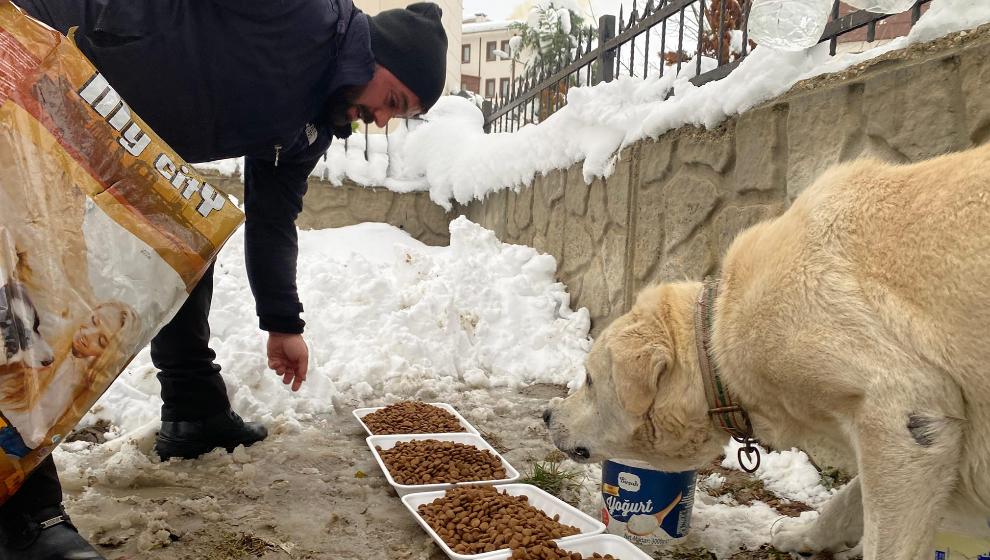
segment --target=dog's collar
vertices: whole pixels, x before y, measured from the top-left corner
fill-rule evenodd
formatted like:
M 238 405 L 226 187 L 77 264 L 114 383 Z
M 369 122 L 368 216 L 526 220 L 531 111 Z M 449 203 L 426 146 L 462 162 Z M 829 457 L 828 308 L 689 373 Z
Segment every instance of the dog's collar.
M 710 415 L 714 417 L 719 426 L 735 440 L 743 445 L 739 450 L 737 456 L 741 469 L 752 474 L 760 467 L 760 453 L 756 446 L 752 424 L 746 411 L 734 401 L 724 384 L 712 355 L 712 328 L 714 317 L 714 305 L 718 294 L 719 280 L 709 277 L 704 280 L 695 308 L 695 330 L 699 364 L 702 375 Z

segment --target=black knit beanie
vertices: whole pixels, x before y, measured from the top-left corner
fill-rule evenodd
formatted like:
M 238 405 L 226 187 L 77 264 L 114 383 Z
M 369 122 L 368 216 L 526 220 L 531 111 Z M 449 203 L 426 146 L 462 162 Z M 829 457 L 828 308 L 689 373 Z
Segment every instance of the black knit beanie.
M 424 112 L 434 105 L 442 93 L 446 77 L 447 37 L 441 22 L 442 9 L 436 4 L 427 2 L 413 3 L 406 8 L 387 10 L 369 18 L 372 51 L 377 62 L 390 71 L 404 84 L 418 96 Z

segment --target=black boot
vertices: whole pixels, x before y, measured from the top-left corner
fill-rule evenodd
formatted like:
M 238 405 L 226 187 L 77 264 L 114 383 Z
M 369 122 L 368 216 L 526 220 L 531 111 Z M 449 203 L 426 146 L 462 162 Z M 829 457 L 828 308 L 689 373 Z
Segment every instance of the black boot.
M 249 446 L 266 438 L 268 434 L 267 429 L 259 423 L 246 422 L 229 407 L 225 412 L 196 421 L 163 421 L 155 442 L 155 451 L 163 461 L 173 457 L 188 458 L 195 458 L 216 448 L 221 447 L 231 452 L 239 445 Z
M 78 532 L 61 506 L 44 508 L 30 514 L 12 515 L 0 519 L 0 560 L 105 560 Z

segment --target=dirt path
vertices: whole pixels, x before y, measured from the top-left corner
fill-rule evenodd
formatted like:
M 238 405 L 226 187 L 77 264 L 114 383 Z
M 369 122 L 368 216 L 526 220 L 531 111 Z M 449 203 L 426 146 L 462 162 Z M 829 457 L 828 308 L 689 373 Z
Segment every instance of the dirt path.
M 120 440 L 73 453 L 73 461 L 59 460 L 67 495 L 67 508 L 82 532 L 96 542 L 109 560 L 246 560 L 255 558 L 277 560 L 331 559 L 336 560 L 441 560 L 446 557 L 414 521 L 372 459 L 362 430 L 343 403 L 338 413 L 318 416 L 305 421 L 278 424 L 264 443 L 229 454 L 216 452 L 193 461 L 153 462 L 149 459 L 153 433 L 150 429 L 130 443 Z M 519 471 L 524 472 L 553 452 L 540 418 L 548 399 L 564 395 L 563 387 L 538 385 L 519 391 L 499 389 L 463 393 L 455 405 Z M 597 469 L 567 463 L 567 468 L 580 468 L 579 484 L 563 496 L 588 512 L 597 512 Z M 757 499 L 773 504 L 775 497 L 742 473 L 724 472 L 730 480 L 725 492 L 738 492 L 739 504 Z M 660 559 L 705 560 L 715 558 L 703 549 L 689 547 L 656 555 Z M 782 560 L 788 557 L 766 548 L 732 556 L 737 560 Z
M 110 457 L 97 449 L 81 460 L 81 469 L 63 474 L 68 492 L 67 508 L 82 531 L 100 545 L 108 559 L 320 559 L 445 559 L 403 506 L 370 456 L 364 433 L 349 413 L 318 416 L 302 426 L 281 426 L 264 442 L 233 454 L 215 453 L 194 461 L 176 461 L 165 464 L 151 463 L 147 457 L 148 438 Z M 505 390 L 489 391 L 492 404 L 506 397 L 514 403 L 512 414 L 492 422 L 474 418 L 470 407 L 458 406 L 465 416 L 507 450 L 504 456 L 521 470 L 535 460 L 541 460 L 552 450 L 539 419 L 549 397 L 562 395 L 559 387 L 534 387 L 523 393 Z

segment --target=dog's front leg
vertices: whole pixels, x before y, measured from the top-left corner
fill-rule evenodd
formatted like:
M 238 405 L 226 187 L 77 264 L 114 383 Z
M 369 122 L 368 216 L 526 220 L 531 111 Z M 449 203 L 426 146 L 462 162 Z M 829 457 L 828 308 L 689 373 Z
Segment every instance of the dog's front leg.
M 809 521 L 797 518 L 786 518 L 772 537 L 772 545 L 781 551 L 808 554 L 818 552 L 840 552 L 854 547 L 863 536 L 863 510 L 860 480 L 857 476 L 837 492 L 825 505 L 816 519 Z
M 959 423 L 940 415 L 914 412 L 895 413 L 877 406 L 858 421 L 859 480 L 862 487 L 864 511 L 864 560 L 925 560 L 931 558 L 931 545 L 935 528 L 939 523 L 957 480 L 962 429 Z

